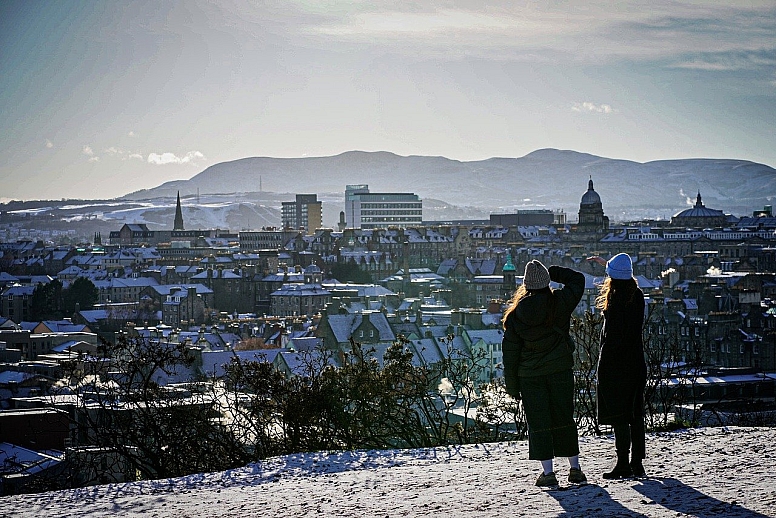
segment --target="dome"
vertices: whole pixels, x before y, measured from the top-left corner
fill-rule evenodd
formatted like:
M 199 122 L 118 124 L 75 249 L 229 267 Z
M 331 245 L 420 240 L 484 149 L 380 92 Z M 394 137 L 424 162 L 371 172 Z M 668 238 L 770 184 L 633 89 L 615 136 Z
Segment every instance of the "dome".
M 588 190 L 584 194 L 582 197 L 581 202 L 582 205 L 590 205 L 601 204 L 601 200 L 599 195 L 593 188 L 593 181 L 590 177 Z
M 724 217 L 724 211 L 706 208 L 702 202 L 700 193 L 698 193 L 696 203 L 693 208 L 686 209 L 678 213 L 673 217 L 677 218 L 715 218 Z

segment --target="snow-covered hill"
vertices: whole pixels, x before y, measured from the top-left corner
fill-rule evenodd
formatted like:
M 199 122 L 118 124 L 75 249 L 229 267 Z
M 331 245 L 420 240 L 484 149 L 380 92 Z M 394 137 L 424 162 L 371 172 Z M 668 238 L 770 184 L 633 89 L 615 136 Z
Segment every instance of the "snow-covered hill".
M 347 184 L 368 184 L 372 192 L 415 192 L 422 198 L 435 198 L 459 207 L 475 207 L 486 212 L 511 212 L 520 208 L 562 209 L 574 216 L 591 177 L 596 190 L 601 196 L 605 212 L 614 220 L 649 217 L 665 219 L 694 203 L 699 190 L 707 206 L 740 216 L 762 208 L 776 197 L 776 169 L 744 160 L 712 159 L 664 160 L 644 163 L 606 158 L 573 151 L 543 149 L 519 158 L 493 158 L 480 161 L 462 162 L 441 157 L 419 156 L 400 156 L 386 152 L 367 152 L 353 151 L 330 157 L 288 158 L 253 157 L 215 164 L 188 180 L 169 182 L 155 188 L 130 194 L 127 199 L 174 195 L 179 189 L 182 194 L 253 192 L 339 193 L 342 198 Z
M 669 219 L 674 214 L 694 204 L 699 191 L 706 206 L 738 216 L 747 216 L 776 200 L 776 169 L 742 160 L 687 159 L 642 163 L 604 158 L 578 152 L 547 149 L 537 151 L 520 158 L 495 158 L 474 162 L 461 162 L 440 157 L 400 156 L 384 152 L 350 152 L 332 157 L 285 159 L 256 157 L 215 164 L 188 180 L 169 182 L 158 187 L 129 194 L 122 199 L 78 202 L 66 201 L 12 202 L 1 208 L 10 215 L 28 214 L 37 217 L 23 223 L 31 225 L 40 225 L 63 218 L 74 226 L 85 227 L 102 225 L 91 231 L 117 230 L 124 223 L 146 223 L 153 230 L 172 228 L 176 195 L 181 192 L 186 229 L 219 228 L 235 231 L 279 226 L 282 201 L 293 201 L 296 194 L 315 193 L 322 204 L 324 226 L 336 228 L 340 212 L 344 210 L 344 191 L 347 184 L 368 184 L 371 192 L 415 192 L 424 200 L 423 218 L 427 221 L 486 219 L 493 213 L 510 213 L 520 209 L 563 209 L 570 222 L 576 221 L 580 201 L 592 177 L 595 190 L 600 194 L 605 214 L 615 223 L 643 219 Z
M 0 498 L 0 516 L 45 518 L 122 516 L 185 517 L 286 517 L 335 516 L 339 518 L 374 516 L 435 516 L 482 517 L 530 516 L 599 517 L 666 517 L 689 516 L 750 517 L 776 516 L 776 488 L 773 471 L 776 454 L 776 428 L 728 428 L 691 429 L 648 435 L 646 467 L 649 477 L 641 480 L 607 481 L 600 476 L 611 467 L 614 450 L 612 437 L 582 438 L 581 462 L 590 482 L 580 487 L 563 482 L 558 489 L 541 489 L 534 486 L 539 463 L 527 460 L 527 442 L 486 444 L 432 449 L 299 454 L 276 458 L 226 472 L 193 475 L 185 478 L 90 487 L 82 489 Z M 564 482 L 568 467 L 562 462 L 555 464 L 559 480 Z

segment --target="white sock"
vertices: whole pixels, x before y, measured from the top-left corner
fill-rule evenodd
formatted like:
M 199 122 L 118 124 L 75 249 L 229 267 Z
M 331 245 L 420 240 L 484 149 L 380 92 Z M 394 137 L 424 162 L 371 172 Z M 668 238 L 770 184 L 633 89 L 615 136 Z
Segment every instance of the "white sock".
M 572 457 L 568 457 L 570 467 L 572 468 L 579 469 L 580 467 L 579 461 L 579 457 L 580 456 L 576 455 Z
M 543 469 L 543 473 L 546 474 L 553 472 L 553 459 L 548 459 L 550 460 L 542 460 L 541 463 Z

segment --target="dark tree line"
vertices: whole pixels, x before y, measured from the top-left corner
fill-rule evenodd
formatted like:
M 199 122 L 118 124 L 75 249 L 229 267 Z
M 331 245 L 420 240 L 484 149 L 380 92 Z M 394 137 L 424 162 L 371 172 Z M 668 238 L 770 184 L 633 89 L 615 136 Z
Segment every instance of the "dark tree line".
M 58 278 L 46 284 L 38 284 L 33 292 L 30 304 L 30 316 L 33 321 L 56 320 L 70 316 L 79 308 L 83 310 L 93 308 L 99 299 L 99 291 L 90 279 L 78 277 L 66 289 Z

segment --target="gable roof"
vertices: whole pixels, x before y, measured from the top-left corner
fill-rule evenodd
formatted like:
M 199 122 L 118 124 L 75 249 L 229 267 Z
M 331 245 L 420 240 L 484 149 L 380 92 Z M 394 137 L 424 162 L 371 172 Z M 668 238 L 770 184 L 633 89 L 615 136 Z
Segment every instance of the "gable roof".
M 312 360 L 314 364 L 320 364 L 317 360 L 321 358 L 323 353 L 317 350 L 303 353 L 283 350 L 277 354 L 273 363 L 279 368 L 283 365 L 294 375 L 304 375 L 309 364 L 309 360 Z M 326 358 L 328 365 L 336 366 L 336 362 L 333 356 L 329 355 Z
M 16 329 L 17 327 L 16 323 L 12 320 L 11 319 L 0 316 L 0 329 Z
M 470 338 L 473 344 L 478 340 L 482 340 L 488 344 L 492 344 L 501 343 L 503 338 L 503 331 L 500 329 L 488 329 L 484 330 L 472 330 L 466 331 Z
M 18 278 L 4 271 L 0 271 L 0 284 L 10 284 L 16 282 L 20 281 L 19 280 Z
M 29 286 L 13 285 L 3 290 L 1 294 L 4 296 L 8 296 L 10 295 L 17 296 L 25 296 L 23 295 L 31 296 L 35 288 L 34 286 Z
M 436 340 L 432 338 L 421 338 L 423 339 L 411 340 L 408 345 L 413 352 L 413 365 L 432 365 L 440 362 L 445 358 Z
M 43 333 L 47 332 L 58 333 L 87 332 L 91 332 L 87 325 L 83 324 L 75 324 L 69 320 L 62 320 L 54 321 L 51 320 L 47 321 L 42 321 L 34 328 L 34 332 L 39 333 Z
M 381 312 L 370 312 L 372 313 L 350 314 L 344 314 L 328 315 L 327 319 L 330 327 L 338 343 L 346 343 L 353 335 L 355 331 L 362 323 L 365 317 L 373 325 L 378 332 L 378 341 L 393 342 L 396 337 L 385 315 Z

